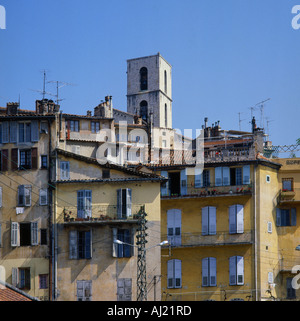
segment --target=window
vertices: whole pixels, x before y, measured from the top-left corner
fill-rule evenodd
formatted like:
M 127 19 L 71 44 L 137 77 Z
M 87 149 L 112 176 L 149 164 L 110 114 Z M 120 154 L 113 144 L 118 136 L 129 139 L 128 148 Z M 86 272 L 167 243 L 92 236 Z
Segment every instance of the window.
M 142 67 L 140 70 L 140 90 L 142 91 L 144 90 L 148 90 L 148 71 L 146 67 Z
M 166 181 L 161 184 L 161 196 L 169 196 L 169 183 L 170 182 Z M 163 177 L 167 178 L 168 180 L 168 172 L 166 171 L 161 171 L 160 175 Z
M 117 215 L 118 219 L 125 219 L 130 216 L 131 216 L 132 200 L 132 190 L 127 188 L 128 189 L 118 189 L 117 192 Z
M 270 175 L 266 175 L 266 182 L 269 183 L 271 182 L 271 178 Z
M 19 123 L 19 143 L 24 143 L 31 142 L 31 123 Z
M 40 229 L 41 237 L 41 242 L 40 240 L 41 244 L 40 242 L 41 245 L 46 245 L 48 244 L 47 239 L 47 229 Z
M 216 167 L 215 170 L 215 186 L 242 185 L 246 185 L 250 184 L 250 165 L 246 165 L 242 167 L 233 168 L 225 167 Z
M 70 163 L 67 161 L 61 161 L 60 164 L 60 179 L 65 180 L 71 179 L 70 178 Z
M 98 133 L 100 130 L 100 123 L 98 122 L 91 122 L 91 132 L 94 133 Z
M 283 209 L 277 208 L 276 211 L 276 225 L 279 226 L 296 226 L 297 222 L 297 215 L 296 208 L 287 209 Z
M 243 205 L 233 205 L 229 207 L 229 233 L 232 234 L 239 233 L 243 233 L 244 231 L 244 209 Z
M 202 208 L 202 235 L 215 235 L 216 233 L 216 207 L 207 206 L 207 207 Z
M 132 279 L 130 278 L 118 278 L 117 281 L 117 300 L 120 301 L 131 301 L 132 299 Z
M 92 281 L 80 280 L 81 281 L 77 281 L 77 301 L 91 301 L 92 299 Z
M 49 204 L 48 203 L 48 190 L 46 189 L 40 189 L 39 196 L 39 202 L 41 206 Z
M 175 259 L 168 261 L 167 270 L 168 288 L 181 288 L 182 279 L 181 264 L 181 260 Z
M 229 258 L 229 284 L 232 285 L 243 285 L 244 283 L 244 258 L 241 256 L 233 256 Z
M 287 298 L 288 299 L 295 299 L 296 297 L 296 291 L 292 285 L 292 282 L 293 278 L 287 278 L 286 281 Z
M 18 188 L 18 206 L 31 206 L 31 185 L 19 185 Z
M 77 132 L 79 132 L 79 121 L 77 120 L 70 120 L 69 122 L 70 126 L 69 124 L 70 131 Z
M 147 121 L 148 119 L 148 105 L 147 101 L 143 100 L 140 104 L 140 117 L 143 119 L 141 120 Z
M 168 125 L 168 113 L 167 104 L 165 104 L 165 126 L 167 129 Z
M 91 230 L 87 231 L 78 231 L 74 230 L 76 231 L 70 231 L 69 234 L 69 248 L 70 246 L 69 257 L 71 259 L 91 259 L 92 257 L 92 234 Z
M 21 223 L 13 222 L 11 224 L 11 245 L 12 247 L 23 246 L 30 246 L 38 245 L 38 222 Z
M 282 181 L 282 191 L 293 191 L 293 178 L 283 178 Z
M 242 168 L 240 167 L 236 167 L 238 168 L 230 168 L 230 185 L 234 186 L 235 185 L 242 185 Z
M 168 237 L 167 235 L 168 240 L 172 246 L 180 246 L 181 244 L 181 210 L 179 209 L 171 209 L 167 211 L 167 225 Z
M 216 280 L 216 258 L 212 257 L 202 258 L 202 286 L 215 286 L 217 285 Z
M 30 288 L 30 268 L 12 268 L 12 285 L 20 289 L 24 289 L 29 290 Z
M 165 69 L 164 74 L 164 90 L 166 94 L 167 92 L 167 73 Z
M 210 171 L 208 170 L 203 170 L 203 187 L 207 187 L 210 186 Z
M 48 278 L 49 278 L 48 274 L 40 274 L 39 277 L 39 289 L 47 289 L 48 287 Z
M 207 169 L 202 171 L 200 170 L 195 169 L 195 188 L 208 187 L 210 186 L 210 170 Z
M 20 161 L 19 165 L 20 169 L 31 169 L 31 149 L 27 150 L 20 150 L 19 153 Z
M 102 177 L 103 179 L 110 178 L 110 170 L 103 170 L 102 173 Z
M 133 254 L 134 247 L 133 246 L 133 230 L 127 229 L 120 229 L 114 228 L 112 229 L 113 235 L 113 257 L 124 258 L 128 258 L 132 256 Z M 119 244 L 115 242 L 117 240 L 118 240 L 127 244 Z
M 48 159 L 47 155 L 41 155 L 41 169 L 47 169 L 48 167 Z
M 225 186 L 230 184 L 230 179 L 229 181 L 230 174 L 229 167 L 216 167 L 215 170 L 215 184 L 216 186 L 220 186 L 224 185 Z
M 80 218 L 84 218 L 91 217 L 92 215 L 92 191 L 90 190 L 80 190 L 78 191 L 77 192 L 77 217 Z

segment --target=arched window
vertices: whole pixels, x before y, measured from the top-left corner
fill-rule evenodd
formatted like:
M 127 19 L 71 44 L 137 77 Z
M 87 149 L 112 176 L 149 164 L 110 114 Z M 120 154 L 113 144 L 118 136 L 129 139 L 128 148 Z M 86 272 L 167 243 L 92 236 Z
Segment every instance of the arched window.
M 140 116 L 143 120 L 147 121 L 148 119 L 148 105 L 147 101 L 143 100 L 140 104 Z
M 168 118 L 167 115 L 168 117 L 167 113 L 168 115 L 167 104 L 165 104 L 165 105 L 165 127 L 168 128 Z
M 142 67 L 140 70 L 140 90 L 147 90 L 148 88 L 148 71 L 146 67 Z
M 165 86 L 164 90 L 166 94 L 167 92 L 167 73 L 165 69 L 164 74 L 164 88 Z

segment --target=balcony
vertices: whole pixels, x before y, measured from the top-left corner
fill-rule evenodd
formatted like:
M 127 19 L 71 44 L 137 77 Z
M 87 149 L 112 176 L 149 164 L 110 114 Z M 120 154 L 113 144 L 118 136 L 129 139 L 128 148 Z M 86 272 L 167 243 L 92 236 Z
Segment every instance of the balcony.
M 122 208 L 120 213 L 117 205 L 93 205 L 90 209 L 86 210 L 80 210 L 76 207 L 64 207 L 64 208 L 61 214 L 58 218 L 58 222 L 71 223 L 78 223 L 83 222 L 85 223 L 90 222 L 102 224 L 113 223 L 137 223 L 140 215 L 140 211 L 144 208 L 144 205 L 139 204 L 131 205 L 131 208 Z
M 180 235 L 175 236 L 171 236 L 163 235 L 161 239 L 168 239 L 168 240 L 172 247 L 180 248 L 185 247 L 211 246 L 234 245 L 253 244 L 253 230 L 248 230 L 243 233 L 233 234 L 228 233 L 230 232 L 218 232 L 214 235 L 203 235 L 200 233 L 183 233 Z
M 204 156 L 205 162 L 233 162 L 247 160 L 251 159 L 255 159 L 255 149 L 251 146 L 247 146 L 243 147 L 238 147 L 216 148 L 209 148 L 208 150 L 204 150 Z
M 282 189 L 281 189 L 278 195 L 278 204 L 297 203 L 295 202 L 300 203 L 300 189 L 296 189 L 298 188 L 292 190 Z
M 252 184 L 248 184 L 246 185 L 223 186 L 212 186 L 199 188 L 195 188 L 194 186 L 189 185 L 186 190 L 186 193 L 182 194 L 183 193 L 172 193 L 169 191 L 168 195 L 161 195 L 161 199 L 169 199 L 188 198 L 211 197 L 235 196 L 248 195 L 252 195 Z

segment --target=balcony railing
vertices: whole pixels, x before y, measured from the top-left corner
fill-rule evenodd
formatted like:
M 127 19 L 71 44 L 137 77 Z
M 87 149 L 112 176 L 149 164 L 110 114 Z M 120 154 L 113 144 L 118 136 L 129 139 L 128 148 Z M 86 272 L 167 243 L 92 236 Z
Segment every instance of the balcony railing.
M 162 236 L 162 239 L 167 239 L 172 247 L 185 247 L 204 246 L 227 245 L 232 245 L 249 244 L 253 244 L 253 234 L 252 230 L 248 230 L 241 233 L 230 234 L 229 232 L 217 232 L 213 235 L 202 235 L 202 233 L 183 233 L 180 235 L 174 236 L 170 236 L 166 235 Z
M 205 150 L 204 152 L 204 156 L 205 162 L 214 162 L 239 161 L 253 159 L 255 158 L 255 150 L 253 147 L 249 147 L 245 146 L 246 147 L 230 148 L 231 147 L 225 148 L 214 148 L 216 149 L 210 148 L 209 150 Z
M 224 196 L 251 195 L 252 193 L 252 183 L 245 185 L 216 186 L 210 186 L 206 187 L 196 188 L 194 186 L 190 185 L 186 188 L 186 192 L 182 193 L 173 193 L 169 190 L 167 194 L 161 194 L 162 199 L 179 198 L 207 197 Z
M 285 189 L 281 189 L 278 195 L 278 201 L 279 203 L 286 202 L 296 202 L 296 201 L 300 202 L 300 189 L 296 188 L 297 189 L 289 190 Z
M 117 205 L 94 205 L 90 208 L 85 210 L 80 210 L 76 207 L 64 207 L 58 221 L 71 222 L 78 222 L 82 221 L 87 222 L 99 222 L 106 223 L 104 222 L 122 221 L 131 222 L 135 221 L 139 219 L 139 214 L 144 205 L 140 204 L 135 204 L 127 208 L 124 207 L 120 210 Z

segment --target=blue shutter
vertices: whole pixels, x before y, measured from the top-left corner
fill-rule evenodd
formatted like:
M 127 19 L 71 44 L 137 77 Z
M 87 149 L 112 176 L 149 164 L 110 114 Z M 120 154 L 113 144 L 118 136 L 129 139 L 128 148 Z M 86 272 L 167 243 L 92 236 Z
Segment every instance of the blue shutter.
M 229 207 L 229 233 L 232 234 L 236 233 L 237 229 L 236 228 L 236 205 L 233 205 Z
M 202 207 L 202 235 L 208 235 L 208 207 L 204 207 L 203 209 Z
M 212 257 L 210 257 L 209 260 L 209 278 L 210 286 L 215 286 L 217 285 L 216 278 L 216 258 Z
M 250 184 L 250 165 L 247 165 L 243 166 L 243 184 L 246 185 Z
M 276 224 L 277 226 L 281 226 L 281 209 L 277 208 L 276 209 Z
M 122 189 L 118 189 L 117 192 L 117 218 L 120 219 L 122 218 Z
M 244 260 L 242 256 L 237 256 L 236 259 L 236 263 L 237 279 L 237 285 L 243 285 L 244 283 Z
M 291 208 L 291 226 L 296 226 L 297 216 L 296 208 Z
M 187 178 L 186 169 L 182 169 L 184 170 L 181 170 L 180 176 L 181 182 L 181 195 L 187 195 Z
M 215 186 L 222 186 L 222 167 L 216 167 L 215 170 Z
M 34 142 L 38 142 L 39 140 L 39 133 L 38 122 L 37 120 L 33 120 L 31 123 L 31 141 Z
M 2 123 L 2 142 L 5 143 L 9 143 L 9 123 L 10 122 L 6 121 Z
M 92 257 L 92 231 L 90 230 L 91 231 L 86 231 L 85 234 L 85 258 L 87 259 L 91 259 Z
M 80 218 L 84 218 L 84 190 L 79 190 L 81 191 L 77 191 L 77 217 Z
M 237 257 L 233 256 L 229 258 L 229 285 L 236 285 L 236 258 Z
M 132 190 L 127 188 L 126 191 L 126 216 L 128 217 L 132 215 Z
M 230 171 L 229 167 L 224 167 L 222 168 L 223 172 L 223 185 L 226 186 L 230 185 Z
M 169 196 L 169 185 L 168 181 L 164 183 L 162 183 L 161 188 L 161 196 Z M 168 178 L 168 172 L 166 171 L 161 171 L 161 176 Z
M 237 229 L 237 233 L 244 233 L 244 209 L 243 205 L 236 205 L 236 213 Z
M 209 223 L 209 232 L 208 230 L 209 235 L 215 235 L 216 233 L 216 207 L 210 207 L 212 206 L 208 207 L 209 215 L 208 213 L 209 220 L 208 225 Z
M 173 261 L 175 260 L 169 260 L 167 264 L 167 277 L 168 281 L 167 284 L 168 288 L 172 288 L 175 287 L 174 272 L 174 266 Z
M 11 123 L 10 121 L 10 143 L 17 143 L 17 142 L 18 124 L 16 121 L 12 121 Z
M 202 261 L 202 286 L 207 286 L 209 285 L 208 280 L 209 282 L 209 258 L 203 258 Z
M 199 169 L 195 168 L 195 180 L 194 185 L 195 183 L 195 188 L 199 188 L 202 187 L 203 183 L 202 185 L 202 169 Z

